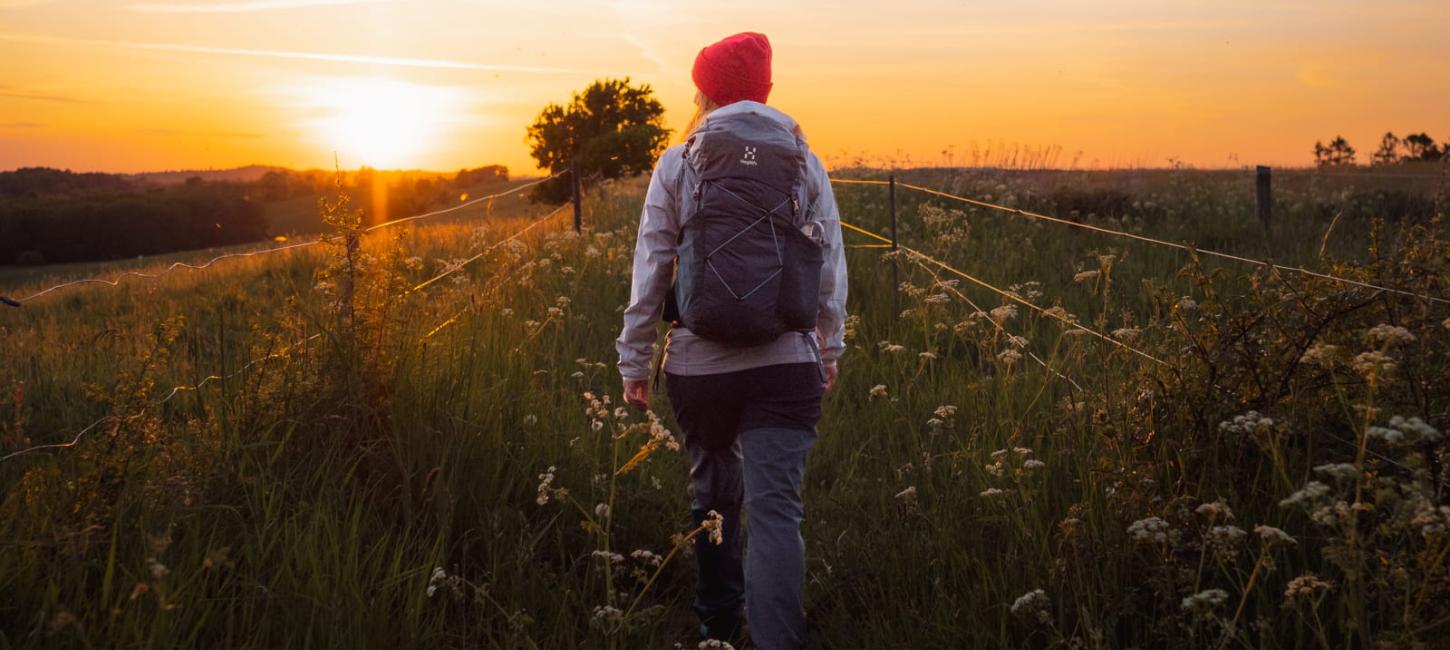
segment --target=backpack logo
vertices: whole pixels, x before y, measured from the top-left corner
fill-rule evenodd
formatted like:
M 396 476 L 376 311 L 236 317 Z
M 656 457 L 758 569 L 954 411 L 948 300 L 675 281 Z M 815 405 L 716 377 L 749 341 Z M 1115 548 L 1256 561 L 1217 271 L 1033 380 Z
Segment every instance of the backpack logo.
M 745 146 L 744 149 L 744 154 L 739 162 L 742 164 L 754 166 L 758 164 L 756 158 L 757 147 Z

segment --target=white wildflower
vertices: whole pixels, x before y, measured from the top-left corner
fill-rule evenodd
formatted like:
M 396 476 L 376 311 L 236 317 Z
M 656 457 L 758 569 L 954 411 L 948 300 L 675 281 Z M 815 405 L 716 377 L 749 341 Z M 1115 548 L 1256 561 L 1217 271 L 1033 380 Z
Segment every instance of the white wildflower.
M 1073 282 L 1084 282 L 1096 279 L 1100 274 L 1100 270 L 1086 270 L 1075 273 L 1073 277 Z
M 596 621 L 605 622 L 619 621 L 622 618 L 623 612 L 615 607 L 604 605 L 594 607 L 593 617 Z
M 1014 318 L 1018 315 L 1017 307 L 1011 304 L 1007 304 L 992 309 L 989 313 L 990 318 L 997 323 L 1001 323 Z
M 1257 525 L 1253 530 L 1261 539 L 1265 544 L 1287 544 L 1292 545 L 1297 544 L 1297 541 L 1283 530 L 1276 527 L 1265 525 Z
M 1398 444 L 1404 441 L 1405 437 L 1402 431 L 1396 429 L 1372 425 L 1367 428 L 1366 432 L 1369 437 L 1378 439 L 1390 444 Z
M 907 502 L 911 502 L 915 500 L 917 494 L 917 490 L 915 486 L 909 486 L 895 494 L 894 498 L 899 501 Z
M 1235 546 L 1247 536 L 1247 532 L 1237 526 L 1229 525 L 1218 525 L 1210 528 L 1205 535 L 1206 539 L 1213 545 L 1226 549 Z
M 1321 526 L 1328 527 L 1333 527 L 1341 523 L 1352 521 L 1354 507 L 1342 499 L 1334 502 L 1324 505 L 1310 513 L 1310 519 Z
M 540 483 L 537 488 L 537 494 L 536 503 L 541 506 L 548 503 L 550 496 L 553 491 L 552 484 L 555 479 L 556 466 L 550 466 L 546 471 L 538 476 Z
M 1045 468 L 1046 464 L 1043 461 L 1035 459 L 1028 459 L 1023 462 L 1022 466 L 1024 470 L 1031 471 Z
M 1127 532 L 1135 541 L 1149 543 L 1164 543 L 1168 541 L 1169 524 L 1159 517 L 1154 516 L 1135 521 L 1128 527 Z
M 597 518 L 604 519 L 609 519 L 611 512 L 610 506 L 605 503 L 598 503 L 594 509 L 594 513 Z
M 1391 417 L 1388 423 L 1392 427 L 1403 432 L 1416 434 L 1422 442 L 1437 442 L 1440 438 L 1440 432 L 1415 415 L 1408 418 L 1397 415 Z
M 1181 604 L 1182 611 L 1200 614 L 1208 614 L 1228 600 L 1228 593 L 1221 589 L 1208 589 L 1182 599 Z
M 1299 490 L 1279 502 L 1280 507 L 1307 506 L 1316 502 L 1330 493 L 1329 485 L 1316 481 L 1310 481 Z
M 1330 464 L 1322 464 L 1314 467 L 1313 472 L 1330 479 L 1342 481 L 1350 481 L 1359 479 L 1362 473 L 1359 468 L 1352 464 L 1346 463 L 1334 463 Z
M 1351 362 L 1352 367 L 1358 372 L 1368 378 L 1373 378 L 1388 374 L 1398 367 L 1394 360 L 1382 352 L 1378 351 L 1368 351 L 1357 355 Z
M 715 510 L 710 510 L 707 514 L 707 519 L 701 523 L 702 526 L 708 534 L 709 540 L 714 544 L 719 545 L 723 543 L 723 533 L 724 517 Z
M 878 384 L 871 388 L 868 395 L 870 399 L 883 398 L 887 397 L 887 387 L 883 384 Z
M 631 552 L 630 557 L 646 565 L 656 567 L 660 566 L 664 559 L 659 555 L 644 549 L 637 549 Z
M 1005 364 L 1009 366 L 1013 365 L 1022 359 L 1022 354 L 1016 350 L 1011 348 L 1008 348 L 1001 351 L 996 357 Z
M 1322 580 L 1312 573 L 1307 573 L 1289 580 L 1284 593 L 1285 599 L 1305 598 L 1314 596 L 1318 592 L 1331 590 L 1334 586 L 1332 582 Z
M 154 578 L 159 580 L 165 578 L 170 572 L 169 568 L 153 557 L 147 559 L 147 566 L 148 570 Z
M 1219 428 L 1221 432 L 1244 435 L 1272 433 L 1276 427 L 1276 421 L 1255 411 L 1251 410 L 1241 415 L 1234 416 L 1231 420 L 1219 423 Z
M 620 554 L 604 550 L 595 550 L 591 552 L 591 556 L 597 559 L 602 559 L 607 562 L 616 563 L 621 563 L 624 561 L 624 557 Z
M 1229 521 L 1234 520 L 1234 514 L 1231 509 L 1222 499 L 1212 502 L 1207 502 L 1200 505 L 1195 509 L 1196 513 L 1206 516 L 1212 521 L 1216 520 Z
M 1112 337 L 1122 340 L 1132 340 L 1137 338 L 1142 333 L 1140 328 L 1125 327 L 1117 329 L 1112 332 Z
M 448 576 L 443 568 L 440 566 L 434 569 L 430 577 L 430 579 L 425 591 L 427 597 L 431 598 L 435 595 L 437 591 L 445 582 Z
M 1049 611 L 1051 604 L 1043 589 L 1036 589 L 1017 598 L 1011 606 L 1010 611 L 1013 615 L 1045 625 L 1051 625 L 1053 620 Z
M 1412 342 L 1417 339 L 1409 330 L 1403 327 L 1382 323 L 1370 328 L 1366 333 L 1366 339 L 1388 345 L 1397 345 Z
M 1306 350 L 1299 360 L 1302 363 L 1328 368 L 1332 367 L 1335 361 L 1340 355 L 1340 347 L 1335 345 L 1316 343 Z
M 1005 490 L 993 487 L 984 490 L 979 493 L 979 496 L 986 498 L 992 498 L 1002 496 L 1006 494 Z

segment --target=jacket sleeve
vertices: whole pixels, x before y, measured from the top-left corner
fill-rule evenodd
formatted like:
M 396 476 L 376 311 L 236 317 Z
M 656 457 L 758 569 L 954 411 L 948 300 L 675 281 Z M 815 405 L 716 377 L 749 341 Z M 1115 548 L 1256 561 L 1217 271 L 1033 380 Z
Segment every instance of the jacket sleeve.
M 847 285 L 847 273 L 840 217 L 828 175 L 820 161 L 813 154 L 811 162 L 813 178 L 817 184 L 817 196 L 814 208 L 814 218 L 821 226 L 825 243 L 824 262 L 822 266 L 817 329 L 822 344 L 821 355 L 824 366 L 833 367 L 844 351 L 844 324 L 846 315 Z
M 683 162 L 678 149 L 671 149 L 662 156 L 652 175 L 640 221 L 633 262 L 632 285 L 629 303 L 624 312 L 623 329 L 615 344 L 619 357 L 618 368 L 624 380 L 643 380 L 648 378 L 657 336 L 657 324 L 661 316 L 664 299 L 670 289 L 680 225 L 673 188 Z

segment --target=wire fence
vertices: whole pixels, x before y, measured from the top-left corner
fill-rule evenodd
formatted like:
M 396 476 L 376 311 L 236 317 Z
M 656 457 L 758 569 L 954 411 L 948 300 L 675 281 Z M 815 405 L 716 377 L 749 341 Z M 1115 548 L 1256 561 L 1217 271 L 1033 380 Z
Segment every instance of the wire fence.
M 323 243 L 319 238 L 313 240 L 253 251 L 233 252 L 220 255 L 200 264 L 176 262 L 160 271 L 152 273 L 135 271 L 125 271 L 111 278 L 93 277 L 64 282 L 38 291 L 19 299 L 0 296 L 0 301 L 14 307 L 19 307 L 36 299 L 60 290 L 84 285 L 95 284 L 117 288 L 123 279 L 130 277 L 148 280 L 156 280 L 169 273 L 183 269 L 197 271 L 204 270 L 223 260 L 261 256 L 285 251 L 311 247 Z M 543 178 L 520 185 L 508 190 L 469 200 L 450 207 L 373 225 L 363 230 L 365 234 L 407 223 L 432 218 L 461 210 L 465 208 L 511 195 L 569 173 L 568 169 Z
M 1195 245 L 1174 242 L 1129 232 L 1071 220 L 1027 210 L 1015 208 L 908 183 L 895 182 L 896 186 L 1004 213 L 1017 215 L 1025 218 L 1044 221 L 1104 234 L 1177 249 L 1195 255 L 1204 255 L 1267 268 L 1277 271 L 1296 273 L 1344 284 L 1382 291 L 1443 304 L 1450 304 L 1450 299 L 1426 295 L 1303 268 L 1284 265 L 1234 254 L 1199 247 Z
M 898 242 L 893 231 L 891 238 L 843 220 L 842 227 L 870 238 L 877 243 L 847 245 L 853 249 L 897 250 L 938 280 L 938 285 L 949 291 L 986 318 L 1016 348 L 1054 376 L 1082 391 L 1083 386 L 1026 347 L 1025 340 L 1008 332 L 1000 322 L 953 285 L 941 282 L 938 272 L 948 273 L 1031 310 L 1061 326 L 1065 333 L 1089 335 L 1106 344 L 1165 368 L 1171 364 L 1114 336 L 1085 325 L 1058 308 L 1045 308 L 1012 291 L 1003 289 L 938 258 Z M 1196 255 L 1206 255 L 1269 268 L 1277 271 L 1299 273 L 1335 282 L 1445 304 L 1450 300 L 1310 270 L 1198 247 L 997 204 L 918 185 L 896 181 L 894 177 L 889 180 L 851 179 L 831 179 L 832 183 L 844 185 L 886 186 L 893 192 L 898 187 L 999 212 L 1177 249 Z M 127 276 L 153 280 L 178 269 L 203 270 L 222 260 L 263 255 L 322 244 L 320 239 L 256 251 L 226 253 L 201 264 L 175 263 L 156 273 L 129 271 L 112 278 L 93 277 L 57 284 L 15 301 L 1 296 L 7 303 L 18 305 L 69 287 L 94 284 L 116 287 Z M 502 239 L 475 251 L 472 255 L 396 296 L 397 300 L 424 290 L 548 222 L 572 205 L 567 202 Z M 377 224 L 365 229 L 366 233 L 449 214 L 477 204 L 508 196 L 572 172 L 569 168 L 502 192 L 476 198 L 450 207 Z M 289 356 L 294 350 L 322 336 L 318 332 L 279 351 L 254 360 L 228 375 L 209 375 L 193 385 L 177 386 L 147 408 L 162 406 L 181 393 L 198 391 L 209 383 L 228 380 L 265 361 Z M 0 462 L 40 450 L 73 447 L 86 435 L 107 423 L 133 420 L 145 414 L 145 408 L 130 416 L 108 414 L 80 430 L 66 442 L 38 445 L 0 456 Z M 475 306 L 470 304 L 435 326 L 421 338 L 426 341 L 454 323 Z M 579 204 L 577 190 L 572 203 L 578 228 Z M 896 210 L 892 201 L 893 224 Z
M 898 186 L 930 195 L 959 201 L 985 208 L 1145 242 L 1271 268 L 1278 271 L 1296 272 L 1361 288 L 1407 296 L 1435 303 L 1448 304 L 1450 300 L 1336 276 L 1297 267 L 1290 267 L 1236 255 L 1198 248 L 1188 244 L 1176 243 L 1118 230 L 1100 227 L 991 203 L 912 184 L 898 182 L 893 178 L 885 181 L 869 179 L 831 179 L 832 183 L 844 185 L 887 186 L 893 191 Z M 1002 297 L 1030 308 L 1066 327 L 1070 327 L 1164 367 L 1173 367 L 1167 362 L 1111 336 L 1087 327 L 1056 310 L 1046 309 L 1032 303 L 1014 292 L 999 288 L 943 261 L 900 243 L 893 237 L 888 237 L 843 220 L 840 225 L 849 230 L 881 242 L 877 244 L 848 245 L 847 248 L 901 250 L 913 261 L 930 271 L 933 267 L 965 279 Z M 1021 346 L 1038 365 L 1082 391 L 1078 383 Z M 1414 473 L 1414 468 L 1365 446 L 1367 454 L 1404 471 Z M 979 313 L 984 311 L 963 293 L 948 285 L 939 285 L 953 292 Z M 1360 447 L 1356 443 L 1329 431 L 1328 438 L 1351 447 Z M 999 332 L 1015 340 L 990 314 L 988 318 Z M 891 209 L 895 210 L 894 200 Z
M 199 391 L 209 383 L 225 381 L 240 375 L 260 363 L 289 356 L 297 349 L 321 337 L 323 333 L 315 333 L 280 350 L 252 360 L 235 371 L 224 375 L 210 374 L 194 384 L 175 386 L 161 398 L 130 415 L 107 414 L 78 431 L 65 442 L 36 445 L 0 456 L 0 462 L 39 451 L 74 447 L 88 434 L 100 427 L 109 423 L 134 421 L 144 416 L 148 410 L 160 407 L 182 393 Z M 463 269 L 501 247 L 540 227 L 571 207 L 572 203 L 565 203 L 507 236 L 482 248 L 469 258 L 451 265 L 440 273 L 394 296 L 393 300 L 403 299 Z M 454 322 L 466 312 L 466 308 L 429 332 L 422 339 L 427 339 Z M 445 210 L 414 217 L 410 220 L 441 214 L 450 210 Z M 561 175 L 556 175 L 528 184 L 532 186 Z M 526 188 L 520 187 L 499 195 L 509 194 Z M 396 225 L 401 220 L 380 225 Z M 497 196 L 478 199 L 486 200 Z M 315 241 L 308 244 L 321 243 Z

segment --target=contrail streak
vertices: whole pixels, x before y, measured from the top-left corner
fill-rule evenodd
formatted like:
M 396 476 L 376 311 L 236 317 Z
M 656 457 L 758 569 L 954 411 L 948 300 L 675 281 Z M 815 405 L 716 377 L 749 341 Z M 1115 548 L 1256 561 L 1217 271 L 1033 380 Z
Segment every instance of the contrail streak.
M 440 59 L 343 54 L 282 50 L 261 50 L 165 43 L 153 43 L 84 39 L 11 33 L 0 33 L 0 39 L 23 42 L 116 47 L 141 50 L 298 60 L 441 69 L 554 74 L 615 74 L 611 71 L 541 66 L 479 63 Z
M 152 13 L 241 13 L 302 8 L 335 6 L 384 2 L 389 0 L 255 0 L 247 2 L 239 2 L 204 4 L 145 3 L 129 5 L 127 8 L 133 11 Z

